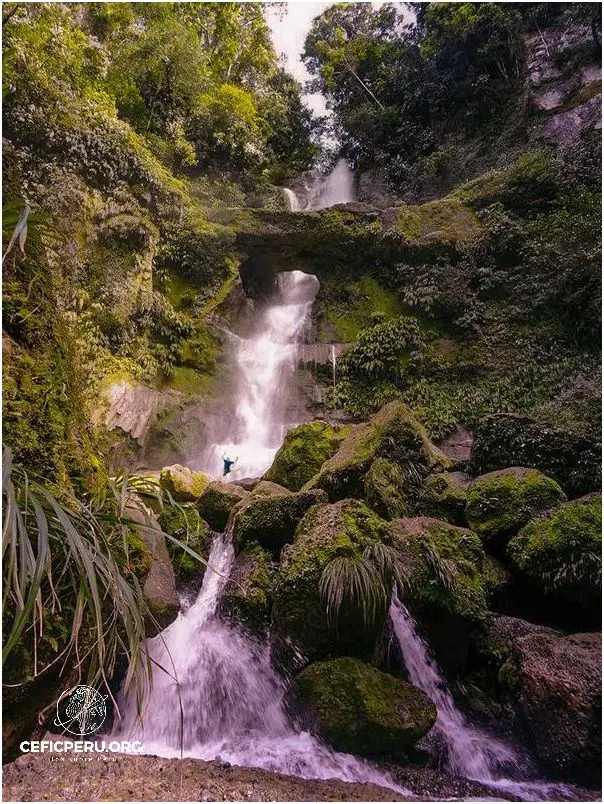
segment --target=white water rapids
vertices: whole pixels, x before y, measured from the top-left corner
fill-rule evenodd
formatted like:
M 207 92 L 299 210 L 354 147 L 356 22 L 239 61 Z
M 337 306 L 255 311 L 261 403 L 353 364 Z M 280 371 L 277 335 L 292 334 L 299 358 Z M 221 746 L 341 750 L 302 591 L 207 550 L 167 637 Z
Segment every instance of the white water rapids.
M 144 753 L 167 757 L 193 757 L 225 761 L 238 766 L 254 767 L 310 779 L 339 779 L 352 782 L 369 782 L 405 793 L 388 774 L 353 756 L 333 751 L 309 733 L 295 730 L 289 722 L 284 707 L 284 684 L 271 667 L 267 647 L 222 620 L 217 612 L 219 598 L 233 563 L 234 553 L 229 532 L 215 538 L 208 563 L 217 571 L 206 571 L 202 587 L 195 602 L 159 635 L 146 641 L 146 646 L 153 663 L 153 682 L 144 692 L 139 718 L 135 692 L 119 700 L 122 718 L 114 728 L 115 739 L 141 740 Z

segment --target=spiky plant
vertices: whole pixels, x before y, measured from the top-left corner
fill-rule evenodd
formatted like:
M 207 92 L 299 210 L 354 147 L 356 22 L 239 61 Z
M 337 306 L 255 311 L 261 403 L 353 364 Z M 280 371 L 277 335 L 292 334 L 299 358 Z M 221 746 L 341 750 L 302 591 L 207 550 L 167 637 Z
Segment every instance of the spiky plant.
M 399 554 L 392 546 L 377 542 L 368 544 L 361 555 L 344 555 L 335 557 L 324 567 L 319 584 L 319 591 L 325 607 L 327 618 L 332 625 L 336 625 L 343 606 L 362 612 L 364 626 L 368 627 L 375 622 L 380 614 L 388 607 L 394 586 L 402 588 L 407 584 L 407 573 Z
M 166 502 L 159 485 L 126 476 L 108 485 L 107 491 L 88 502 L 79 500 L 63 490 L 60 497 L 50 491 L 47 484 L 22 467 L 13 464 L 10 451 L 6 450 L 3 461 L 3 489 L 4 511 L 3 536 L 3 617 L 4 623 L 3 666 L 18 649 L 21 656 L 24 648 L 30 660 L 26 676 L 14 686 L 22 685 L 58 667 L 61 674 L 67 666 L 92 687 L 101 683 L 107 687 L 118 657 L 125 658 L 128 665 L 125 688 L 146 683 L 150 676 L 149 657 L 144 649 L 145 621 L 156 623 L 146 604 L 135 568 L 141 543 L 132 536 L 142 527 L 163 535 L 202 563 L 202 558 L 190 548 L 159 529 L 154 517 L 141 500 L 142 494 L 153 495 L 160 504 L 176 504 L 169 495 Z M 54 638 L 58 622 L 62 639 Z
M 449 590 L 454 588 L 458 579 L 458 571 L 455 562 L 442 556 L 436 547 L 430 539 L 421 539 L 421 550 L 426 563 L 437 581 L 444 589 Z

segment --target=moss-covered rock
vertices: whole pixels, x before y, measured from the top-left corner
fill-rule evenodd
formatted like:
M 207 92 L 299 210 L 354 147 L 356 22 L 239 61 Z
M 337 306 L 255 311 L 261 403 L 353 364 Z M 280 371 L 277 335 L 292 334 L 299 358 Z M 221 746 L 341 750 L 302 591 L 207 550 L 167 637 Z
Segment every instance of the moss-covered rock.
M 593 494 L 564 504 L 529 523 L 508 545 L 508 553 L 514 565 L 537 591 L 548 597 L 562 601 L 581 610 L 600 608 L 601 591 L 602 512 L 600 494 Z
M 200 514 L 208 523 L 213 530 L 222 532 L 226 527 L 231 512 L 236 505 L 249 496 L 248 492 L 236 485 L 214 481 L 207 486 L 197 502 L 197 508 Z
M 190 469 L 179 464 L 175 464 L 161 469 L 160 478 L 160 485 L 168 491 L 177 502 L 194 502 L 201 496 L 213 478 L 202 472 L 193 471 Z
M 500 539 L 515 533 L 533 517 L 565 500 L 566 496 L 556 481 L 533 469 L 513 467 L 481 475 L 471 484 L 467 497 L 466 516 L 469 526 L 482 537 L 489 538 L 496 537 Z
M 347 432 L 347 428 L 339 428 L 322 421 L 315 421 L 310 423 L 301 425 L 289 430 L 270 468 L 264 476 L 265 480 L 272 481 L 283 486 L 292 491 L 297 491 L 319 471 L 324 462 L 333 456 Z
M 220 610 L 223 615 L 236 621 L 255 633 L 266 632 L 270 619 L 270 609 L 272 601 L 272 589 L 273 571 L 270 554 L 257 545 L 255 545 L 238 554 L 233 565 L 229 579 L 220 598 Z
M 601 485 L 601 447 L 597 439 L 578 434 L 529 417 L 511 414 L 496 414 L 483 418 L 476 427 L 471 459 L 477 471 L 483 473 L 509 466 L 524 466 L 539 469 L 559 482 L 570 497 L 598 490 Z
M 266 480 L 262 480 L 254 486 L 251 492 L 251 497 L 256 498 L 281 495 L 289 493 L 289 489 L 285 488 L 285 487 L 271 481 Z
M 336 454 L 324 463 L 319 473 L 306 484 L 303 488 L 323 488 L 328 494 L 331 501 L 349 497 L 362 497 L 364 493 L 364 479 L 373 461 L 378 458 L 383 458 L 396 464 L 404 470 L 412 467 L 420 473 L 426 473 L 438 467 L 447 469 L 450 462 L 429 440 L 423 428 L 402 402 L 394 401 L 383 407 L 368 423 L 354 427 L 342 442 Z
M 404 492 L 405 478 L 401 469 L 396 463 L 380 458 L 372 463 L 364 479 L 365 499 L 370 506 L 384 518 L 389 519 L 405 516 L 407 512 Z
M 421 490 L 416 510 L 419 515 L 443 519 L 453 524 L 462 526 L 466 524 L 465 517 L 465 510 L 467 501 L 468 491 L 472 478 L 463 472 L 444 472 L 429 476 L 425 481 Z
M 204 559 L 208 558 L 211 545 L 211 537 L 207 523 L 200 516 L 196 508 L 183 505 L 165 507 L 158 517 L 159 524 L 163 531 L 191 549 Z M 205 565 L 189 554 L 178 545 L 169 540 L 165 540 L 167 547 L 177 579 L 181 581 L 188 580 L 196 576 L 203 575 L 205 571 Z
M 326 604 L 320 592 L 320 580 L 325 567 L 335 558 L 343 557 L 360 558 L 367 545 L 391 540 L 387 524 L 376 514 L 359 501 L 345 500 L 334 504 L 315 506 L 309 510 L 298 526 L 293 543 L 283 549 L 275 587 L 272 621 L 272 631 L 280 658 L 287 662 L 291 661 L 297 652 L 301 652 L 306 661 L 336 656 L 349 655 L 365 658 L 370 657 L 386 622 L 387 606 L 383 607 L 369 623 L 365 621 L 359 608 L 353 605 L 342 608 L 335 622 L 327 618 Z
M 486 618 L 490 576 L 490 569 L 479 538 L 472 532 L 435 519 L 420 517 L 394 520 L 390 526 L 395 545 L 407 570 L 407 587 L 404 593 L 404 601 L 418 623 L 420 630 L 428 639 L 440 662 L 450 669 L 458 669 L 465 660 L 470 635 Z
M 240 551 L 250 544 L 257 543 L 277 556 L 284 545 L 293 540 L 297 525 L 307 511 L 314 505 L 327 502 L 327 494 L 319 489 L 294 493 L 278 494 L 251 498 L 248 503 L 243 504 L 236 514 L 234 521 L 233 537 L 236 551 Z
M 429 731 L 436 719 L 436 708 L 425 693 L 407 682 L 382 672 L 354 658 L 345 657 L 310 665 L 297 676 L 294 683 L 294 701 L 302 722 L 337 750 L 370 756 L 397 752 L 411 747 Z

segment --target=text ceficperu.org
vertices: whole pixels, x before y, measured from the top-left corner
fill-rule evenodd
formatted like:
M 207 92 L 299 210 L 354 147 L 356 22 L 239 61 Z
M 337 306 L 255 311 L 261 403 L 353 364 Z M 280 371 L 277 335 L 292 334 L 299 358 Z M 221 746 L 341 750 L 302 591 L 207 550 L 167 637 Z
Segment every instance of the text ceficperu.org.
M 136 753 L 142 751 L 142 743 L 139 741 L 113 741 L 107 742 L 104 740 L 97 741 L 81 740 L 57 740 L 55 741 L 44 740 L 40 741 L 25 741 L 20 744 L 20 748 L 23 753 L 65 753 L 71 751 L 78 753 L 94 752 L 98 753 L 102 753 L 106 751 L 117 753 Z

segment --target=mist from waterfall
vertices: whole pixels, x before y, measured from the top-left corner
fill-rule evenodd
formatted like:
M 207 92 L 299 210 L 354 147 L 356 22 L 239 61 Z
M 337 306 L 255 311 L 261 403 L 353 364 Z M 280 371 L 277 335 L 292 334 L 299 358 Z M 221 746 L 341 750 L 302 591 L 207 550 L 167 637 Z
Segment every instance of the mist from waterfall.
M 220 439 L 211 445 L 201 462 L 201 468 L 213 476 L 221 469 L 223 455 L 237 460 L 233 472 L 224 479 L 236 483 L 237 477 L 260 477 L 270 466 L 288 427 L 298 423 L 287 420 L 287 407 L 291 392 L 292 379 L 296 368 L 299 347 L 309 319 L 312 306 L 320 285 L 315 276 L 295 270 L 277 275 L 278 290 L 276 296 L 260 315 L 255 334 L 248 338 L 240 338 L 233 335 L 236 372 L 236 386 L 230 403 L 228 431 L 217 435 Z
M 142 742 L 143 753 L 168 757 L 180 756 L 222 761 L 245 767 L 256 767 L 309 779 L 339 779 L 352 782 L 369 782 L 407 793 L 395 783 L 390 775 L 355 757 L 334 751 L 307 732 L 296 730 L 290 723 L 284 704 L 285 683 L 271 667 L 268 646 L 222 619 L 218 612 L 219 599 L 232 567 L 234 555 L 230 531 L 215 537 L 208 562 L 213 569 L 207 569 L 197 600 L 159 635 L 146 641 L 146 648 L 152 661 L 152 684 L 145 684 L 139 718 L 135 691 L 119 697 L 121 718 L 114 727 L 114 739 Z
M 337 204 L 349 203 L 355 200 L 354 174 L 348 165 L 345 159 L 341 158 L 337 162 L 332 171 L 326 175 L 313 171 L 303 175 L 297 192 L 289 188 L 283 188 L 288 200 L 291 211 L 302 211 L 326 209 Z

